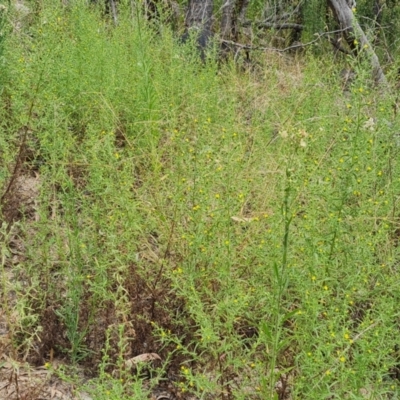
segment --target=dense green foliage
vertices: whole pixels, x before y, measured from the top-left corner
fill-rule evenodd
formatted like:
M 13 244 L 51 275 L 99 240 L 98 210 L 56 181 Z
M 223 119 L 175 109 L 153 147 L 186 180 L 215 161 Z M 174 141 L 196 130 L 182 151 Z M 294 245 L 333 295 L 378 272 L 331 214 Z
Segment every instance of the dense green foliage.
M 34 195 L 34 209 L 20 196 L 7 195 L 21 214 L 2 226 L 2 296 L 16 353 L 51 369 L 50 355 L 67 358 L 71 364 L 84 366 L 95 377 L 86 388 L 95 399 L 145 399 L 151 388 L 168 379 L 183 396 L 188 392 L 202 398 L 259 399 L 304 399 L 353 398 L 390 399 L 399 397 L 399 240 L 400 146 L 392 96 L 374 91 L 367 83 L 368 71 L 355 64 L 359 76 L 344 95 L 335 65 L 309 55 L 296 60 L 272 54 L 258 54 L 255 68 L 244 73 L 231 64 L 200 63 L 194 50 L 178 43 L 168 28 L 155 32 L 149 28 L 139 9 L 122 8 L 116 28 L 107 22 L 100 11 L 78 1 L 66 7 L 51 0 L 43 1 L 25 27 L 15 31 L 5 39 L 2 65 L 5 78 L 0 110 L 0 187 L 7 188 L 21 147 L 22 131 L 27 133 L 25 166 L 18 171 L 20 185 L 34 177 L 39 188 Z M 150 379 L 144 378 L 140 367 L 134 372 L 128 370 L 126 360 L 143 353 L 157 353 L 163 358 Z M 18 240 L 25 243 L 15 262 L 11 244 Z M 8 269 L 13 268 L 13 281 L 6 280 Z M 66 368 L 56 372 L 64 377 L 72 372 Z

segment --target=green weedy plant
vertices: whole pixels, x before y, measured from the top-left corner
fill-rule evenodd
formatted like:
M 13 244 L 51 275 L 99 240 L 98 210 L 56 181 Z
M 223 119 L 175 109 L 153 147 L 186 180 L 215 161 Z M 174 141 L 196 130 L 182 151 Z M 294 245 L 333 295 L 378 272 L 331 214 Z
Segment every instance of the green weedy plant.
M 261 321 L 260 326 L 260 343 L 264 344 L 266 351 L 266 357 L 269 361 L 266 376 L 260 379 L 261 385 L 261 393 L 269 398 L 279 398 L 279 390 L 277 390 L 277 383 L 281 377 L 288 373 L 291 369 L 277 371 L 277 367 L 281 352 L 285 350 L 290 344 L 290 339 L 285 338 L 285 331 L 284 324 L 297 314 L 297 310 L 289 311 L 285 309 L 285 297 L 289 284 L 289 277 L 287 269 L 289 265 L 288 254 L 290 247 L 290 226 L 294 217 L 291 208 L 293 200 L 291 171 L 289 165 L 286 168 L 286 180 L 281 210 L 283 223 L 282 256 L 281 261 L 274 261 L 273 270 L 274 280 L 272 284 L 273 289 L 274 307 L 272 312 L 273 316 L 271 321 Z M 284 395 L 284 384 L 282 384 L 283 392 Z
M 0 68 L 2 77 L 0 81 L 0 96 L 4 88 L 2 80 L 4 79 L 4 75 L 6 70 L 5 65 L 4 50 L 8 26 L 8 13 L 11 5 L 9 0 L 4 3 L 6 4 L 0 4 Z
M 65 189 L 68 195 L 64 197 L 63 204 L 66 213 L 70 216 L 69 221 L 71 225 L 68 237 L 69 254 L 68 267 L 65 271 L 66 272 L 65 297 L 62 301 L 62 306 L 56 310 L 56 315 L 60 318 L 66 329 L 66 336 L 70 345 L 69 351 L 71 360 L 74 364 L 82 360 L 87 356 L 88 350 L 84 344 L 84 340 L 87 334 L 89 328 L 89 324 L 93 321 L 94 316 L 89 316 L 87 322 L 86 320 L 83 327 L 80 321 L 82 310 L 82 305 L 84 296 L 85 264 L 82 253 L 82 244 L 79 240 L 80 238 L 79 225 L 75 211 L 75 203 L 70 202 L 75 198 L 74 194 L 73 187 L 66 187 Z M 92 308 L 88 313 L 94 312 Z
M 359 105 L 353 114 L 351 103 L 346 105 L 349 113 L 356 116 L 356 124 L 349 115 L 344 118 L 344 125 L 338 139 L 333 139 L 327 148 L 332 155 L 326 169 L 321 167 L 321 162 L 314 161 L 322 171 L 326 170 L 327 174 L 318 181 L 308 179 L 304 182 L 315 189 L 320 188 L 315 194 L 307 196 L 308 205 L 313 195 L 318 201 L 319 207 L 324 210 L 324 202 L 329 208 L 318 219 L 328 222 L 327 227 L 332 230 L 321 237 L 317 230 L 323 231 L 322 227 L 312 223 L 313 216 L 302 211 L 304 222 L 304 237 L 309 237 L 306 243 L 312 244 L 315 239 L 317 244 L 308 249 L 315 260 L 314 268 L 310 270 L 311 281 L 320 282 L 322 292 L 345 293 L 346 308 L 342 306 L 350 316 L 349 320 L 342 314 L 343 320 L 336 325 L 344 325 L 346 330 L 342 332 L 343 338 L 351 342 L 351 331 L 357 323 L 351 321 L 357 308 L 362 315 L 370 312 L 361 293 L 367 294 L 365 290 L 356 289 L 361 286 L 353 274 L 359 268 L 366 272 L 356 272 L 362 275 L 369 270 L 364 280 L 364 286 L 369 280 L 368 275 L 376 273 L 372 267 L 376 254 L 370 251 L 371 247 L 378 246 L 380 240 L 387 241 L 389 237 L 380 236 L 379 241 L 371 241 L 371 236 L 367 234 L 369 244 L 364 249 L 359 240 L 364 237 L 364 233 L 356 234 L 357 241 L 353 243 L 355 232 L 368 232 L 374 227 L 368 228 L 369 220 L 363 216 L 366 210 L 359 210 L 361 193 L 373 192 L 367 196 L 383 196 L 384 192 L 381 185 L 386 186 L 382 180 L 384 167 L 380 163 L 383 159 L 392 163 L 393 157 L 388 158 L 384 157 L 368 161 L 372 153 L 372 146 L 377 139 L 370 136 L 372 132 L 377 132 L 376 126 L 370 127 L 371 122 L 364 113 L 370 104 L 358 101 L 365 96 L 362 88 L 356 87 L 353 100 Z M 324 311 L 318 324 L 326 318 L 332 321 L 331 330 L 328 337 L 337 338 L 334 320 L 339 317 L 341 307 L 333 306 L 330 296 L 323 295 L 320 302 L 332 312 Z M 384 153 L 393 148 L 388 132 L 379 129 L 381 143 L 380 148 Z M 353 346 L 348 345 L 345 356 L 336 348 L 338 364 L 349 362 L 348 355 Z M 375 327 L 374 323 L 365 322 L 366 336 Z M 352 335 L 360 342 L 364 335 L 362 328 L 361 333 Z M 318 359 L 311 350 L 308 354 L 314 364 Z M 358 305 L 352 297 L 360 290 Z M 334 373 L 330 370 L 326 370 L 324 379 Z M 389 204 L 388 200 L 381 202 L 375 200 L 376 204 Z M 345 281 L 353 294 L 346 291 Z M 334 339 L 326 339 L 327 343 L 337 341 Z M 330 389 L 337 393 L 338 387 Z M 328 161 L 328 157 L 324 156 L 324 163 Z M 301 250 L 305 252 L 308 248 L 304 246 Z M 371 173 L 373 165 L 376 173 Z M 317 210 L 309 205 L 308 209 Z M 364 189 L 358 189 L 361 183 Z M 354 127 L 350 132 L 349 125 Z M 359 383 L 361 391 L 363 383 Z M 314 385 L 312 391 L 317 392 Z M 379 228 L 381 234 L 385 231 Z M 334 191 L 329 192 L 330 186 Z M 360 308 L 366 307 L 360 312 Z M 382 209 L 383 214 L 387 213 Z
M 140 370 L 138 370 L 136 375 L 131 371 L 127 371 L 124 365 L 126 360 L 121 357 L 118 361 L 119 370 L 117 374 L 114 369 L 114 373 L 110 373 L 110 367 L 114 367 L 114 362 L 110 359 L 109 355 L 112 351 L 111 344 L 111 339 L 112 333 L 109 329 L 106 333 L 106 339 L 101 362 L 99 365 L 99 376 L 88 384 L 84 386 L 85 391 L 92 395 L 97 399 L 130 399 L 133 397 L 139 399 L 146 399 L 149 395 L 149 391 L 144 389 L 142 380 L 140 378 Z M 124 325 L 118 326 L 119 345 L 119 349 L 122 350 L 127 346 L 127 339 L 124 330 Z
M 1 258 L 0 264 L 1 270 L 1 288 L 2 294 L 1 299 L 5 316 L 6 323 L 9 328 L 9 334 L 12 341 L 15 341 L 14 328 L 16 328 L 12 323 L 12 307 L 10 303 L 10 291 L 7 274 L 6 267 L 6 261 L 10 256 L 10 252 L 6 244 L 9 238 L 10 234 L 6 224 L 3 224 L 0 233 L 2 241 L 1 252 L 0 254 Z M 12 355 L 15 356 L 15 354 Z
M 6 49 L 9 27 L 9 22 L 10 0 L 0 4 L 0 76 L 0 96 L 4 96 L 4 91 L 8 76 Z M 10 139 L 4 136 L 0 136 L 0 157 L 9 162 L 12 157 L 11 152 L 12 147 L 10 143 Z M 8 173 L 2 169 L 0 171 L 0 184 L 4 184 L 4 183 L 8 176 Z M 4 121 L 6 117 L 5 115 L 6 113 L 3 108 L 0 112 L 0 118 Z
M 14 267 L 25 287 L 16 286 L 17 312 L 25 322 L 13 328 L 28 359 L 39 352 L 38 362 L 49 362 L 50 351 L 88 369 L 98 376 L 85 386 L 95 398 L 144 398 L 164 380 L 173 383 L 182 398 L 189 393 L 199 398 L 262 399 L 269 398 L 318 399 L 330 397 L 383 398 L 398 395 L 396 333 L 398 322 L 397 241 L 399 179 L 398 149 L 393 143 L 391 97 L 379 97 L 358 77 L 346 99 L 328 72 L 330 63 L 311 58 L 289 63 L 277 57 L 260 58 L 260 70 L 239 75 L 234 66 L 199 65 L 186 46 L 178 46 L 171 32 L 164 28 L 161 36 L 150 30 L 135 8 L 121 8 L 118 26 L 110 26 L 95 7 L 85 8 L 82 2 L 72 2 L 64 9 L 58 2 L 44 1 L 30 29 L 35 40 L 22 42 L 10 36 L 5 43 L 10 76 L 7 87 L 11 110 L 0 124 L 0 140 L 7 141 L 28 121 L 32 139 L 29 144 L 35 163 L 28 163 L 40 179 L 41 193 L 37 201 L 38 219 L 19 221 L 29 234 L 24 262 Z M 127 370 L 126 361 L 139 354 L 157 352 L 163 363 L 146 383 L 140 371 Z M 7 163 L 13 160 L 11 148 L 5 147 L 0 176 L 8 176 Z M 25 102 L 34 92 L 36 97 L 31 120 Z

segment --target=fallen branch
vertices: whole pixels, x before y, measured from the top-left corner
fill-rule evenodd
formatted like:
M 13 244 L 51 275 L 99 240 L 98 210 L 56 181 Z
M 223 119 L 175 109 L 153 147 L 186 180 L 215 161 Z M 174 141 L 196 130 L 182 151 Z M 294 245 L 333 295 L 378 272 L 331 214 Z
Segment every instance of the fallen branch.
M 378 57 L 373 49 L 373 48 L 366 35 L 354 15 L 352 8 L 350 8 L 346 0 L 329 0 L 328 3 L 341 27 L 346 30 L 344 35 L 347 42 L 354 52 L 358 52 L 363 51 L 363 56 L 367 58 L 372 68 L 372 76 L 376 84 L 383 85 L 387 85 L 387 80 L 381 67 Z
M 264 28 L 266 29 L 271 28 L 279 30 L 282 29 L 290 29 L 299 30 L 297 31 L 304 29 L 304 25 L 293 23 L 281 23 L 283 24 L 268 22 L 262 22 L 264 23 L 260 23 L 256 24 L 256 27 L 260 28 Z
M 238 43 L 233 41 L 221 39 L 220 42 L 229 45 L 234 46 L 240 49 L 249 50 L 273 51 L 278 52 L 284 52 L 292 50 L 309 46 L 319 41 L 323 37 L 327 35 L 337 33 L 341 33 L 351 29 L 352 28 L 345 28 L 343 29 L 320 33 L 316 33 L 317 38 L 309 42 L 305 43 L 298 43 L 282 49 L 271 47 L 256 46 Z

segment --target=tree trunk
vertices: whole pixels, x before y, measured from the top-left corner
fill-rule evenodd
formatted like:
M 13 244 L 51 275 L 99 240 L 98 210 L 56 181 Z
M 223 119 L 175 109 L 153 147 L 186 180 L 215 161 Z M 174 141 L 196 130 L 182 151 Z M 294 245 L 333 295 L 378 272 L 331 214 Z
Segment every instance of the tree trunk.
M 328 3 L 341 27 L 344 32 L 344 36 L 350 47 L 354 50 L 361 49 L 362 53 L 367 55 L 372 68 L 372 76 L 376 84 L 385 85 L 387 81 L 382 69 L 378 58 L 361 27 L 355 17 L 352 10 L 349 5 L 348 0 L 328 0 Z
M 115 25 L 119 24 L 118 23 L 117 7 L 116 4 L 115 0 L 110 0 L 110 8 L 113 20 Z
M 233 39 L 232 34 L 233 36 L 234 24 L 234 12 L 235 0 L 222 0 L 226 2 L 222 6 L 221 29 L 221 35 L 222 39 L 226 40 L 230 40 Z
M 227 40 L 237 40 L 239 25 L 243 23 L 245 18 L 246 11 L 249 4 L 249 0 L 225 0 L 225 2 L 221 8 L 222 9 L 221 26 L 221 35 L 222 39 Z
M 196 27 L 202 29 L 211 30 L 212 19 L 213 7 L 213 0 L 189 0 L 188 10 L 185 23 L 188 28 Z
M 222 41 L 221 47 L 222 57 L 226 57 L 230 53 L 235 49 L 227 42 L 232 41 L 236 41 L 238 40 L 240 25 L 244 22 L 246 11 L 250 0 L 222 0 L 225 1 L 221 8 L 222 9 L 221 24 L 220 34 Z
M 246 13 L 250 0 L 241 0 L 239 1 L 238 14 L 238 18 L 240 23 L 242 23 L 244 22 Z
M 211 36 L 211 31 L 213 11 L 213 0 L 189 0 L 188 8 L 185 20 L 186 29 L 182 39 L 183 42 L 187 41 L 191 32 L 196 31 L 196 38 L 201 57 L 204 62 L 205 58 L 205 52 Z

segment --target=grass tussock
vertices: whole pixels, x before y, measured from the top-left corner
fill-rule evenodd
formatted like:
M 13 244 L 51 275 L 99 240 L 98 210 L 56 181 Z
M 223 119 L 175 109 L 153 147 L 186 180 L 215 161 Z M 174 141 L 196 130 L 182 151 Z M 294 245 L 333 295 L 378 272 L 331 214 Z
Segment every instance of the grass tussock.
M 190 48 L 178 44 L 171 31 L 153 32 L 133 9 L 122 10 L 117 27 L 112 27 L 98 11 L 77 2 L 67 7 L 45 0 L 23 28 L 13 31 L 2 44 L 2 65 L 0 121 L 0 177 L 2 217 L 1 276 L 3 315 L 11 344 L 2 346 L 15 357 L 52 370 L 55 359 L 68 362 L 56 372 L 63 377 L 72 374 L 72 366 L 81 366 L 92 379 L 86 388 L 97 399 L 145 398 L 155 388 L 164 387 L 179 398 L 264 399 L 396 399 L 399 394 L 399 203 L 400 183 L 398 129 L 390 94 L 381 95 L 369 87 L 361 71 L 345 98 L 334 67 L 309 55 L 297 60 L 261 53 L 255 68 L 243 73 L 232 65 L 201 64 Z

